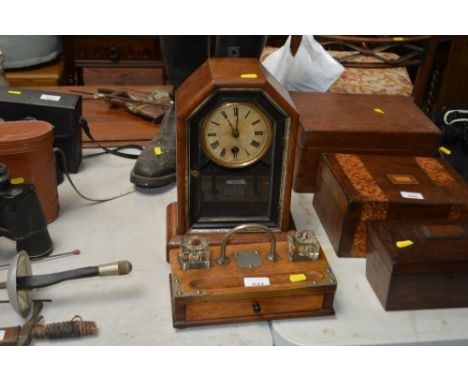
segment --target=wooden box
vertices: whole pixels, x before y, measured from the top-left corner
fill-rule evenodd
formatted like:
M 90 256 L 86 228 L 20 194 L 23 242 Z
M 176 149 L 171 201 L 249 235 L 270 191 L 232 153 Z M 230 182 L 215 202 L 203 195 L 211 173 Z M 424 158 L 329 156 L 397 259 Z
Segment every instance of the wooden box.
M 315 192 L 320 155 L 326 152 L 364 154 L 389 155 L 436 156 L 440 142 L 440 131 L 432 122 L 408 97 L 400 96 L 291 92 L 291 96 L 300 114 L 300 121 L 293 179 L 293 187 L 296 192 Z
M 179 264 L 179 249 L 171 249 L 169 253 L 171 270 L 170 282 L 173 322 L 174 328 L 183 328 L 196 326 L 291 318 L 334 315 L 333 302 L 336 289 L 336 280 L 321 249 L 318 260 L 293 262 L 289 261 L 285 241 L 276 242 L 276 252 L 280 258 L 275 262 L 268 261 L 266 256 L 270 248 L 270 243 L 231 244 L 226 251 L 227 257 L 231 259 L 228 265 L 220 265 L 216 261 L 220 253 L 220 245 L 211 245 L 211 263 L 210 268 L 182 270 Z M 234 252 L 252 251 L 253 248 L 261 253 L 261 266 L 253 268 L 241 268 L 237 265 Z M 252 284 L 268 278 L 269 285 L 246 286 L 247 278 Z
M 468 187 L 462 177 L 445 162 L 435 158 L 358 155 L 350 154 L 323 154 L 320 166 L 318 188 L 313 200 L 314 207 L 338 256 L 343 257 L 364 257 L 366 253 L 366 222 L 376 220 L 412 220 L 445 218 L 450 219 L 459 219 L 467 216 L 468 196 Z
M 444 308 L 455 307 L 468 307 L 468 221 L 429 220 L 418 222 L 370 222 L 368 228 L 368 239 L 369 247 L 366 263 L 366 276 L 383 307 L 388 310 Z
M 36 86 L 40 87 L 47 86 L 58 86 L 62 77 L 64 69 L 64 63 L 62 59 L 48 64 L 45 64 L 28 68 L 16 69 L 10 69 L 5 72 L 6 79 L 11 87 L 27 87 Z

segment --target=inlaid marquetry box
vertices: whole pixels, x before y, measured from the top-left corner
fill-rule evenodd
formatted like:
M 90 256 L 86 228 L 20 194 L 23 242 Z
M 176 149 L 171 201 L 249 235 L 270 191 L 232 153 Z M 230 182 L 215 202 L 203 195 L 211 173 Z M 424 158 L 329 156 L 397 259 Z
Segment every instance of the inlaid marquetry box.
M 319 168 L 318 189 L 313 200 L 314 207 L 338 256 L 343 257 L 366 257 L 366 242 L 367 222 L 372 221 L 395 220 L 447 219 L 459 219 L 467 217 L 468 195 L 467 185 L 463 178 L 445 162 L 435 158 L 407 156 L 403 157 L 344 154 L 323 154 Z

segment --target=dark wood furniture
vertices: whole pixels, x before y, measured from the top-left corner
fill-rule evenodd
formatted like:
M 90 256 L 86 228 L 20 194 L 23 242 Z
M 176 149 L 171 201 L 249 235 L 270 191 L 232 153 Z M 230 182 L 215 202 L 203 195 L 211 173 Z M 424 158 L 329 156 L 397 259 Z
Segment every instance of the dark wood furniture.
M 387 310 L 445 308 L 468 306 L 468 232 L 468 221 L 445 221 L 429 220 L 414 222 L 371 222 L 368 226 L 368 243 L 369 247 L 366 263 L 366 276 L 383 307 Z
M 366 257 L 366 230 L 368 221 L 394 220 L 459 219 L 468 217 L 468 186 L 461 176 L 444 161 L 427 157 L 408 157 L 342 154 L 323 154 L 320 166 L 318 188 L 313 200 L 313 205 L 338 256 L 343 257 Z
M 65 63 L 65 73 L 66 83 L 70 85 L 93 85 L 105 83 L 115 85 L 148 85 L 163 84 L 165 80 L 164 66 L 158 36 L 63 36 L 63 51 Z
M 65 83 L 69 85 L 143 85 L 166 84 L 166 74 L 163 61 L 163 56 L 160 45 L 159 36 L 115 36 L 78 35 L 74 36 L 63 36 L 63 51 L 65 62 Z M 287 36 L 269 36 L 267 45 L 278 46 L 283 44 Z M 216 36 L 212 35 L 210 54 L 214 57 L 216 42 Z
M 322 35 L 314 37 L 327 49 L 334 50 L 342 50 L 350 53 L 342 57 L 336 58 L 340 63 L 346 67 L 353 68 L 379 68 L 383 69 L 387 68 L 404 67 L 411 69 L 416 68 L 413 83 L 414 84 L 412 97 L 417 105 L 421 108 L 423 101 L 424 95 L 432 66 L 438 40 L 438 36 L 355 36 L 333 35 Z M 356 62 L 357 57 L 369 57 L 373 59 L 363 62 Z M 382 54 L 388 52 L 395 53 L 399 56 L 388 58 Z
M 321 153 L 332 152 L 389 155 L 408 155 L 435 156 L 440 143 L 440 131 L 408 97 L 400 96 L 364 95 L 324 93 L 311 93 L 291 92 L 291 96 L 300 114 L 300 122 L 293 184 L 295 192 L 316 192 L 317 173 Z
M 439 49 L 437 60 L 431 73 L 430 84 L 427 94 L 426 105 L 426 111 L 432 115 L 441 111 L 441 107 L 452 104 L 468 104 L 468 36 L 450 36 L 445 38 Z

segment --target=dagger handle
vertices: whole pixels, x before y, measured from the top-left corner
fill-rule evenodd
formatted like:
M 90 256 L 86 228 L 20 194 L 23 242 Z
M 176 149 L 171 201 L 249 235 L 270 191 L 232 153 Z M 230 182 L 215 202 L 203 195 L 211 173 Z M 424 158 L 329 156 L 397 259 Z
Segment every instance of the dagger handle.
M 95 321 L 84 321 L 80 318 L 79 320 L 74 319 L 70 321 L 47 324 L 36 324 L 32 330 L 32 338 L 39 339 L 48 339 L 55 340 L 57 339 L 74 338 L 95 335 L 97 332 L 97 327 Z

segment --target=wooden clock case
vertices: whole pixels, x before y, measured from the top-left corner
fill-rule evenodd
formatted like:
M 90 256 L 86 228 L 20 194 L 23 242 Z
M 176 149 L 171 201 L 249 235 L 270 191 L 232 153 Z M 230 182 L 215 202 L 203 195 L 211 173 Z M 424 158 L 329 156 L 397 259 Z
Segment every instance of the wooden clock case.
M 191 221 L 190 210 L 190 178 L 193 174 L 190 168 L 189 159 L 191 149 L 188 144 L 188 136 L 193 127 L 190 122 L 194 117 L 204 106 L 215 107 L 218 96 L 221 103 L 223 92 L 229 94 L 231 99 L 235 99 L 237 93 L 240 98 L 245 97 L 249 98 L 249 94 L 261 95 L 255 99 L 259 102 L 269 103 L 282 114 L 285 122 L 285 132 L 277 146 L 282 148 L 281 158 L 282 162 L 281 172 L 276 180 L 279 185 L 276 192 L 272 192 L 278 203 L 275 221 L 267 225 L 275 231 L 279 240 L 285 240 L 287 231 L 294 226 L 290 212 L 290 206 L 294 160 L 296 147 L 299 115 L 289 94 L 263 66 L 256 59 L 228 59 L 214 58 L 208 60 L 191 75 L 176 91 L 177 145 L 177 203 L 171 203 L 167 209 L 167 254 L 169 249 L 179 247 L 181 235 L 197 233 L 201 231 L 209 236 L 210 243 L 220 243 L 226 230 L 236 225 L 214 224 L 212 229 L 196 229 Z M 236 242 L 251 242 L 251 234 L 247 233 L 239 236 Z M 258 242 L 258 235 L 254 235 L 254 240 Z

